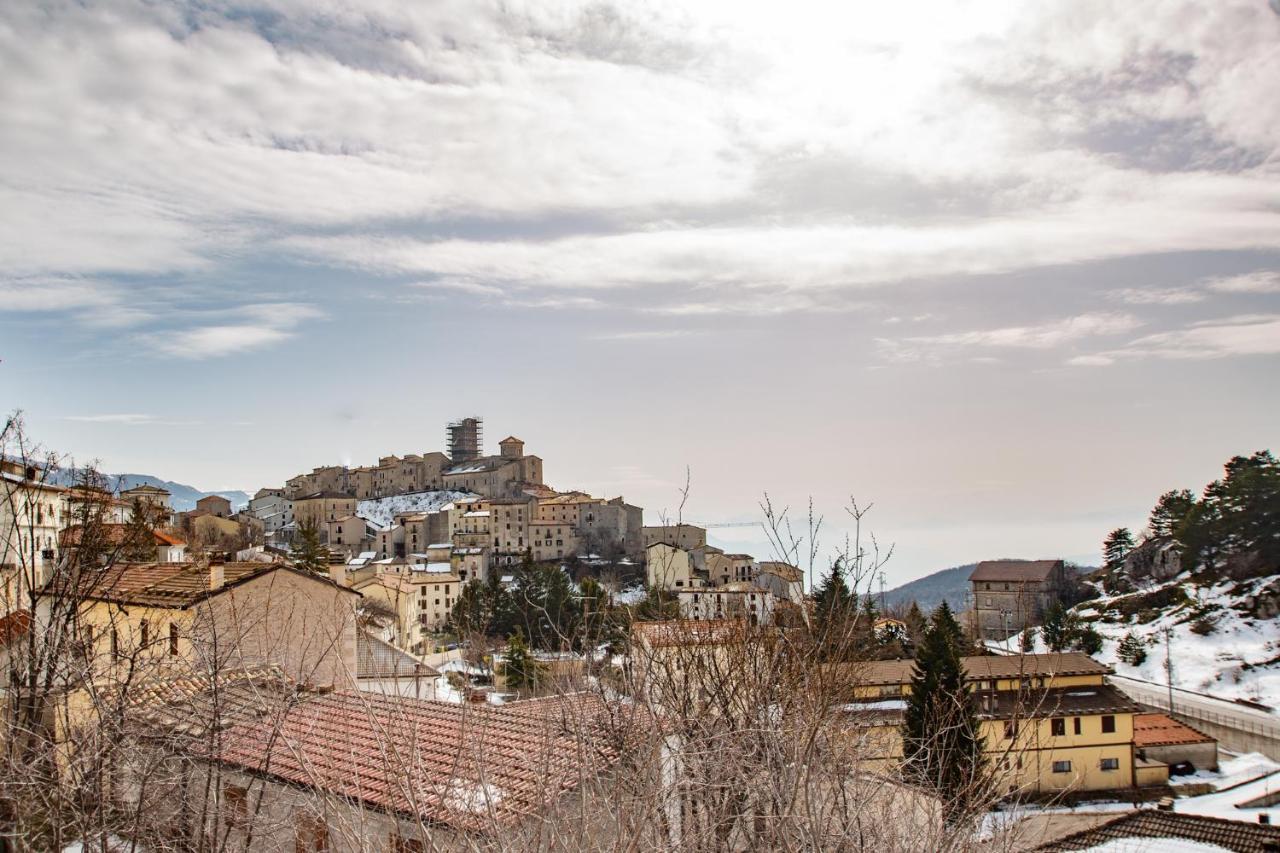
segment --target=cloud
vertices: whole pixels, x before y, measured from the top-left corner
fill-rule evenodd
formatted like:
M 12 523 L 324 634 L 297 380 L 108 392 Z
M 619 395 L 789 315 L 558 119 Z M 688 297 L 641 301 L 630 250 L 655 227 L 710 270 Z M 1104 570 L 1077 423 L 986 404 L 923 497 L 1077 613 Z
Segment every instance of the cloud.
M 1191 288 L 1125 288 L 1107 293 L 1109 298 L 1131 305 L 1176 305 L 1191 304 L 1203 301 L 1206 295 Z
M 900 339 L 880 338 L 875 341 L 880 354 L 886 361 L 898 363 L 926 362 L 939 364 L 944 354 L 966 349 L 995 349 L 1050 350 L 1088 338 L 1121 334 L 1138 328 L 1143 322 L 1129 314 L 1089 313 L 1041 324 L 1003 327 L 926 336 L 913 336 Z M 970 359 L 981 363 L 993 363 L 990 354 Z
M 661 340 L 685 337 L 691 333 L 687 330 L 637 330 L 633 331 L 602 332 L 590 335 L 589 339 L 599 341 L 638 341 Z
M 325 316 L 323 312 L 311 305 L 296 303 L 260 303 L 239 307 L 225 312 L 213 312 L 215 316 L 219 315 L 241 318 L 247 322 L 213 324 L 175 329 L 144 336 L 143 340 L 159 353 L 177 358 L 192 359 L 225 356 L 258 349 L 282 342 L 293 337 L 299 324 Z
M 1241 315 L 1197 322 L 1183 329 L 1149 335 L 1136 339 L 1124 348 L 1103 354 L 1110 358 L 1154 358 L 1184 360 L 1200 360 L 1247 356 L 1267 356 L 1280 354 L 1280 314 Z
M 1206 282 L 1206 286 L 1211 290 L 1223 293 L 1240 294 L 1255 294 L 1280 293 L 1280 271 L 1270 270 L 1261 270 L 1245 274 L 1212 279 Z
M 102 414 L 88 415 L 66 416 L 66 420 L 78 422 L 110 424 L 122 424 L 129 425 L 150 424 L 156 421 L 155 416 L 149 414 L 133 413 L 122 413 L 118 414 Z

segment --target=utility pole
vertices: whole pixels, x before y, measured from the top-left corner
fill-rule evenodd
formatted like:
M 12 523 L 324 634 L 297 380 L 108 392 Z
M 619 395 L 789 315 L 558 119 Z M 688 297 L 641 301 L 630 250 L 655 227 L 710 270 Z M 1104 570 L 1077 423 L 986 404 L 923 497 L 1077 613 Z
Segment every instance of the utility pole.
M 1166 648 L 1166 657 L 1165 666 L 1167 681 L 1169 712 L 1171 716 L 1174 710 L 1173 693 L 1173 675 L 1174 671 L 1171 654 L 1171 635 L 1172 631 L 1170 627 L 1164 627 L 1164 633 Z
M 882 569 L 879 573 L 880 595 L 880 614 L 885 616 L 885 587 L 886 583 L 885 574 Z

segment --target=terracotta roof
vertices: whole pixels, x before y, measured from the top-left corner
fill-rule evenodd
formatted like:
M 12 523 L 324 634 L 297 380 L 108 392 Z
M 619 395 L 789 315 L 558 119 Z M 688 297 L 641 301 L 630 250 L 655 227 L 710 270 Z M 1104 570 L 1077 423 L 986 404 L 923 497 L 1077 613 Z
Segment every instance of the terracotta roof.
M 95 532 L 99 533 L 104 545 L 115 546 L 123 545 L 137 528 L 130 524 L 112 523 L 103 523 L 92 526 Z M 79 544 L 84 530 L 83 525 L 75 524 L 60 531 L 59 538 L 62 547 L 73 547 Z M 161 545 L 186 545 L 184 541 L 158 529 L 151 530 L 154 544 Z M 146 542 L 136 542 L 140 546 Z
M 16 610 L 0 618 L 0 648 L 4 648 L 14 641 L 20 639 L 26 635 L 30 627 L 31 621 L 30 610 Z
M 985 680 L 1030 677 L 1078 675 L 1104 675 L 1110 673 L 1110 669 L 1087 655 L 1079 652 L 994 656 L 966 656 L 961 659 L 968 680 Z M 842 671 L 847 670 L 850 683 L 871 685 L 886 684 L 902 684 L 911 680 L 914 667 L 914 659 L 887 660 L 828 665 Z
M 357 678 L 393 678 L 418 676 L 435 678 L 440 675 L 439 671 L 423 663 L 408 653 L 391 644 L 380 639 L 366 631 L 360 630 L 357 636 Z
M 1134 716 L 1134 741 L 1137 748 L 1160 746 L 1215 742 L 1214 739 L 1162 713 L 1143 713 Z
M 174 735 L 202 736 L 212 729 L 221 730 L 237 723 L 259 718 L 280 708 L 306 690 L 291 679 L 275 664 L 220 671 L 216 680 L 209 674 L 189 669 L 178 675 L 163 675 L 140 682 L 129 694 L 131 709 L 129 719 L 166 737 Z
M 977 703 L 979 716 L 992 719 L 1006 719 L 1014 717 L 1039 717 L 1133 713 L 1142 709 L 1126 695 L 1110 684 L 1034 690 L 1026 693 L 1011 691 L 988 692 L 979 694 Z
M 1276 850 L 1276 845 L 1280 844 L 1280 827 L 1158 810 L 1140 810 L 1122 816 L 1085 831 L 1078 832 L 1035 849 L 1055 853 L 1087 850 L 1111 841 L 1140 838 L 1155 839 L 1181 839 L 1215 846 L 1239 853 L 1263 853 Z
M 284 570 L 358 594 L 331 581 L 327 577 L 280 563 L 248 562 L 222 563 L 223 585 L 216 589 L 210 589 L 210 569 L 207 565 L 191 563 L 129 563 L 112 565 L 87 580 L 82 594 L 84 598 L 150 607 L 185 608 L 242 583 L 277 570 Z M 56 578 L 46 585 L 43 594 L 55 594 L 62 579 Z
M 393 814 L 414 815 L 463 830 L 479 831 L 535 815 L 581 781 L 583 760 L 594 757 L 610 764 L 618 757 L 607 725 L 616 708 L 589 694 L 526 701 L 503 706 L 474 706 L 350 692 L 337 692 L 308 699 L 276 717 L 246 722 L 226 730 L 215 757 L 224 763 L 361 802 Z M 630 727 L 633 714 L 627 714 L 621 725 Z
M 1019 560 L 980 561 L 970 576 L 969 581 L 1045 581 L 1055 569 L 1064 566 L 1064 560 L 1041 560 L 1035 561 Z

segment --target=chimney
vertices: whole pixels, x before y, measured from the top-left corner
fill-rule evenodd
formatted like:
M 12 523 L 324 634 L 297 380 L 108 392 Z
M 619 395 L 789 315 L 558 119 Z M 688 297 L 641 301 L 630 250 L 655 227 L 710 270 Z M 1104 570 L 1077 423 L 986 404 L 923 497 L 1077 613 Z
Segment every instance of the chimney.
M 343 563 L 329 565 L 329 577 L 336 585 L 344 587 L 348 586 L 347 566 Z
M 210 584 L 209 589 L 214 590 L 221 589 L 224 585 L 224 567 L 222 562 L 217 562 L 211 561 L 209 566 Z

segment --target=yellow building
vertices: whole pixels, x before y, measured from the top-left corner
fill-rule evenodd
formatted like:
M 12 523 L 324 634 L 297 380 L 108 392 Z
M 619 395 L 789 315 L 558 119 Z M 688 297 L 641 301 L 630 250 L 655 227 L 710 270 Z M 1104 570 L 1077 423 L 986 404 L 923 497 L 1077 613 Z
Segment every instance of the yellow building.
M 709 586 L 707 572 L 695 566 L 692 553 L 688 550 L 665 542 L 650 544 L 646 549 L 646 579 L 650 589 L 676 590 L 702 588 Z
M 1106 680 L 1110 669 L 1081 652 L 1034 655 L 962 657 L 968 687 L 974 695 L 987 757 L 1001 775 L 1005 792 L 1035 793 L 1124 789 L 1167 780 L 1167 765 L 1137 759 L 1134 736 L 1134 718 L 1142 709 Z M 830 669 L 847 687 L 853 701 L 841 706 L 839 721 L 849 735 L 860 738 L 888 764 L 902 759 L 902 745 L 898 731 L 910 692 L 914 660 L 891 660 L 832 665 Z

